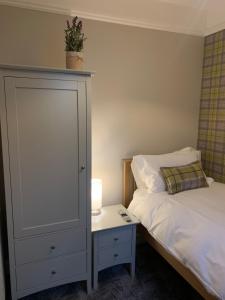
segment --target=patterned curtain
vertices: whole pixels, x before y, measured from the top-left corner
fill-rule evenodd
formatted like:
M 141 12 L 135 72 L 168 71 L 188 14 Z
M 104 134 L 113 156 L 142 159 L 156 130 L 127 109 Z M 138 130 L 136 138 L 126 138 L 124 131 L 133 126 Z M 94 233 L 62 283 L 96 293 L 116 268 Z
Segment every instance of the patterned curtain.
M 216 181 L 225 182 L 225 30 L 211 35 L 205 38 L 202 85 L 201 95 L 199 125 L 198 147 L 202 152 L 202 161 L 204 169 L 207 175 L 213 177 Z

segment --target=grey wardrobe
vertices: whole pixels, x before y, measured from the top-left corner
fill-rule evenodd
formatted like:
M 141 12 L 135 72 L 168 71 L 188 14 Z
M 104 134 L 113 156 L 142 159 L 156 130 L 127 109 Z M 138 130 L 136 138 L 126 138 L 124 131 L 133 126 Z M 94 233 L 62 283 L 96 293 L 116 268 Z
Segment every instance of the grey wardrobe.
M 37 68 L 17 66 L 0 66 L 0 97 L 2 153 L 4 176 L 5 198 L 11 290 L 12 300 L 17 299 L 32 293 L 61 284 L 77 281 L 87 280 L 87 289 L 91 289 L 91 262 L 90 189 L 91 164 L 90 121 L 90 85 L 91 73 L 57 69 Z

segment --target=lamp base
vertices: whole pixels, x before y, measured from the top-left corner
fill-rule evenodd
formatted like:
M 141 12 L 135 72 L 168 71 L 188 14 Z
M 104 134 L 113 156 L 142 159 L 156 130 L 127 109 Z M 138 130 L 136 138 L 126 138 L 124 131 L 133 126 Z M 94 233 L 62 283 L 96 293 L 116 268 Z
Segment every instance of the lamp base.
M 101 214 L 101 209 L 96 209 L 98 210 L 92 210 L 92 213 L 91 211 L 92 216 L 96 216 Z

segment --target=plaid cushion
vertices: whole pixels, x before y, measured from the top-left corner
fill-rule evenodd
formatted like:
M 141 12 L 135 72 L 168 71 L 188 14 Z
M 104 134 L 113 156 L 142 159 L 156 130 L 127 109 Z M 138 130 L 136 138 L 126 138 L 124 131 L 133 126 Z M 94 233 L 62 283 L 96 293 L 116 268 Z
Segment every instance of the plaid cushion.
M 161 167 L 160 169 L 166 185 L 169 194 L 174 194 L 182 191 L 199 188 L 202 187 L 206 187 L 208 186 L 205 175 L 202 169 L 201 162 L 197 161 L 183 166 L 175 167 Z

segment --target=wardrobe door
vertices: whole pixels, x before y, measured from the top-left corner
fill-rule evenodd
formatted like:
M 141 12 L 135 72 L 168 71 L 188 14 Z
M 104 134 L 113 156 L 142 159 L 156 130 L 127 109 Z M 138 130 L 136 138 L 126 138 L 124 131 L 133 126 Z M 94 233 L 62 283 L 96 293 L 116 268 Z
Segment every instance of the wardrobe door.
M 86 191 L 86 104 L 85 83 L 71 80 L 61 80 L 6 77 L 5 86 L 8 133 L 11 181 L 11 197 L 13 208 L 14 236 L 19 237 L 38 234 L 73 227 L 85 226 Z

